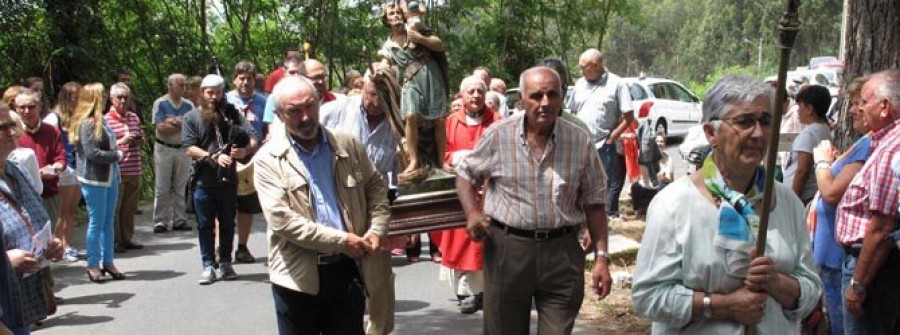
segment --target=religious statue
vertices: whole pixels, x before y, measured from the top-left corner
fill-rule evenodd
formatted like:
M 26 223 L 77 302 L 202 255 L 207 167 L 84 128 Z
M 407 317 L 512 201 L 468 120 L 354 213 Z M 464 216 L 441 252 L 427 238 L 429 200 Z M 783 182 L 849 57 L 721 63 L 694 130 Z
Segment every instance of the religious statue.
M 390 29 L 390 34 L 377 54 L 383 58 L 383 64 L 396 67 L 400 86 L 400 106 L 405 138 L 404 145 L 408 163 L 398 177 L 400 182 L 416 182 L 427 178 L 433 168 L 441 166 L 446 138 L 443 120 L 448 113 L 448 88 L 447 65 L 443 42 L 432 30 L 422 24 L 420 18 L 416 17 L 416 25 L 407 25 L 410 14 L 406 3 L 393 2 L 383 5 L 382 23 Z M 413 16 L 420 15 L 423 11 L 420 4 L 415 3 Z

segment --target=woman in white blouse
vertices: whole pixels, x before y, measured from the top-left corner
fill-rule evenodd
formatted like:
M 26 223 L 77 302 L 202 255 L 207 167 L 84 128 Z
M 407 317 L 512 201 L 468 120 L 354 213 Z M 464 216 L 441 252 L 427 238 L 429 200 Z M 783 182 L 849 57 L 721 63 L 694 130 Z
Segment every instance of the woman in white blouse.
M 800 320 L 815 307 L 821 295 L 822 285 L 813 269 L 810 253 L 809 235 L 804 224 L 804 208 L 791 190 L 775 183 L 773 209 L 770 215 L 765 255 L 751 260 L 759 221 L 758 211 L 762 196 L 764 170 L 760 165 L 766 151 L 772 129 L 772 94 L 762 82 L 749 77 L 727 76 L 718 81 L 708 92 L 703 104 L 704 131 L 713 149 L 698 172 L 670 184 L 655 197 L 648 211 L 646 230 L 638 256 L 633 289 L 633 302 L 637 314 L 653 320 L 653 334 L 743 334 L 746 326 L 754 327 L 758 334 L 798 334 Z

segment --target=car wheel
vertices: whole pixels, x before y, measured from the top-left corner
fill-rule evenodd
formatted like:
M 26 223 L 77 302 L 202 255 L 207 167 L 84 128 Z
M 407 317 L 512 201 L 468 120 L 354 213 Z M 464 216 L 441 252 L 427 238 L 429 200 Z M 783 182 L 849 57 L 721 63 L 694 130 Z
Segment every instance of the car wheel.
M 667 125 L 665 119 L 659 119 L 656 124 L 655 131 L 656 134 L 663 134 L 667 139 L 668 135 L 667 130 Z

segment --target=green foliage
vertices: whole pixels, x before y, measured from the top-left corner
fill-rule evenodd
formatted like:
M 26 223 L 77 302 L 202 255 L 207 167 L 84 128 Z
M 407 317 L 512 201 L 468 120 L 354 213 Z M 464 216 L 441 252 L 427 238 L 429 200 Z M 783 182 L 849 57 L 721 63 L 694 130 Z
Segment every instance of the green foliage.
M 731 66 L 724 68 L 716 68 L 704 81 L 690 81 L 685 84 L 687 88 L 696 94 L 701 100 L 704 99 L 707 90 L 717 81 L 722 77 L 726 75 L 739 75 L 758 76 L 759 74 L 755 66 Z

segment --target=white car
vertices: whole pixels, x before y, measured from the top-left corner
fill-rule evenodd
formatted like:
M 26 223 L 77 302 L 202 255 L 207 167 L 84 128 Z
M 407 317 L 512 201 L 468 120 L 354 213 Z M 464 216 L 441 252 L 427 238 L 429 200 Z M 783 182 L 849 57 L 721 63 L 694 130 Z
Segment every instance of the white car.
M 672 80 L 660 78 L 643 78 L 629 77 L 624 79 L 628 85 L 632 97 L 635 116 L 640 124 L 649 120 L 657 133 L 663 133 L 667 136 L 683 137 L 688 133 L 688 129 L 700 123 L 702 117 L 701 102 L 697 96 L 679 83 Z

